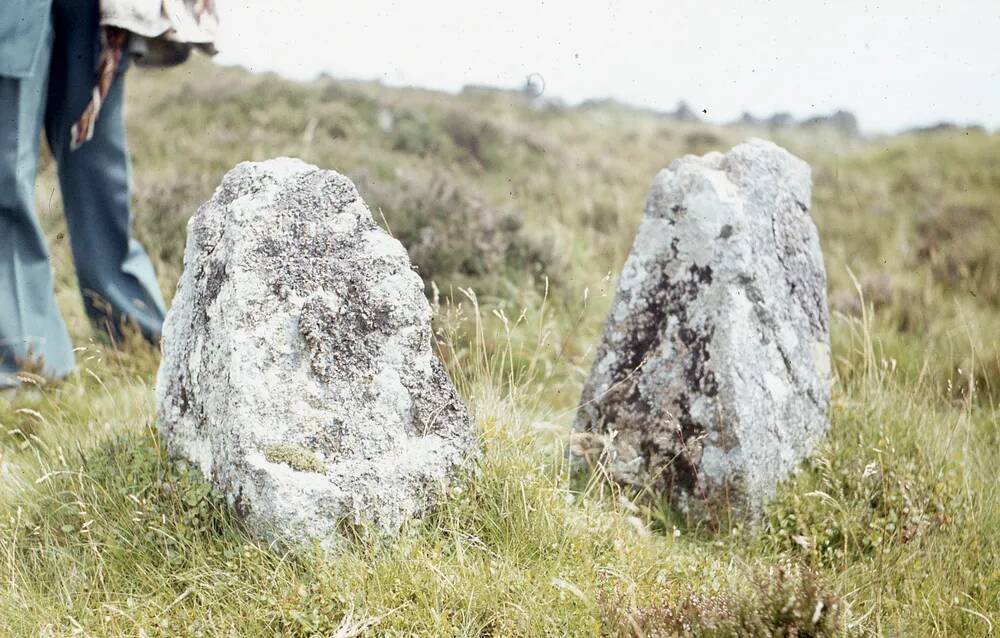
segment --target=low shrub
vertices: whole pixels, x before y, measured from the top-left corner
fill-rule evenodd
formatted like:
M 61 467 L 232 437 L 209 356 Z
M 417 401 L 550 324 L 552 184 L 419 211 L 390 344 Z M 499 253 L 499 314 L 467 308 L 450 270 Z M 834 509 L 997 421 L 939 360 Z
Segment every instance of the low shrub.
M 439 172 L 425 179 L 402 175 L 393 181 L 380 181 L 363 174 L 355 175 L 354 179 L 377 219 L 384 217 L 390 231 L 406 247 L 413 262 L 427 285 L 433 280 L 439 284 L 468 283 L 469 278 L 481 280 L 493 274 L 516 272 L 536 274 L 549 273 L 556 263 L 550 242 L 532 237 L 523 232 L 523 221 L 519 212 L 496 209 L 445 172 Z
M 634 594 L 618 587 L 602 591 L 598 599 L 604 631 L 607 635 L 625 638 L 721 637 L 725 636 L 802 638 L 842 635 L 843 607 L 837 597 L 823 586 L 815 572 L 794 563 L 786 563 L 774 567 L 757 569 L 748 574 L 743 585 L 715 590 L 709 586 L 661 584 L 645 595 L 643 604 L 637 604 Z
M 996 244 L 996 237 L 1000 236 L 1000 213 L 984 205 L 945 204 L 928 209 L 919 216 L 916 226 L 917 264 L 928 264 L 936 281 L 947 289 L 979 297 L 988 303 L 1000 303 L 1000 256 Z
M 778 498 L 767 507 L 766 540 L 777 550 L 799 555 L 814 564 L 828 566 L 875 557 L 951 524 L 955 509 L 960 507 L 957 476 L 946 468 L 936 468 L 917 449 L 902 450 L 890 439 L 883 436 L 877 441 L 832 442 L 810 460 L 808 469 L 794 481 L 794 488 L 780 490 Z M 855 453 L 847 453 L 846 446 L 856 449 Z

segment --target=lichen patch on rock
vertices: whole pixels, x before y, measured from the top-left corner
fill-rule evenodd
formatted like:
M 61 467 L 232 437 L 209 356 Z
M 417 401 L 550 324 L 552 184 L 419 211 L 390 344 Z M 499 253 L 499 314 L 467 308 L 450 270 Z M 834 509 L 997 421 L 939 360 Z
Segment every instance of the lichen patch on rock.
M 325 474 L 326 466 L 315 453 L 301 446 L 284 443 L 268 445 L 263 451 L 265 458 L 271 463 L 282 463 L 298 471 Z

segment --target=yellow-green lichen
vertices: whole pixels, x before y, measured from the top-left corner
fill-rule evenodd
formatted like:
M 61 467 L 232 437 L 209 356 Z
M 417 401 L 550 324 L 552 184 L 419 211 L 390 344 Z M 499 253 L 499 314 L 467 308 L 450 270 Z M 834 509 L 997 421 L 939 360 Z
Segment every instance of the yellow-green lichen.
M 296 470 L 304 472 L 325 473 L 327 468 L 316 454 L 300 446 L 286 443 L 271 444 L 264 449 L 264 456 L 269 462 L 286 464 Z

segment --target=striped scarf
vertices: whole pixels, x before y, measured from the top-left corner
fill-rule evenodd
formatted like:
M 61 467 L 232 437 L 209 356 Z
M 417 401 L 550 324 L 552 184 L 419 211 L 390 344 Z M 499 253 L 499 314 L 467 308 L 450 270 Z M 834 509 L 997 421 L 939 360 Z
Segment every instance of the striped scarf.
M 109 92 L 127 48 L 129 36 L 128 31 L 115 27 L 102 27 L 103 46 L 98 65 L 95 85 L 92 91 L 91 98 L 78 120 L 71 128 L 70 150 L 75 150 L 92 138 L 101 107 Z

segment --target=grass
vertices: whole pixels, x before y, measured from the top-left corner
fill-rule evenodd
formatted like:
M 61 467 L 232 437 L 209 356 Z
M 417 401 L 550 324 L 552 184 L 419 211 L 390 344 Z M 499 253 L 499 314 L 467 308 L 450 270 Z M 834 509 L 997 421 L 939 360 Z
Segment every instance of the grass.
M 0 635 L 112 636 L 591 635 L 989 635 L 1000 620 L 1000 409 L 1000 263 L 993 248 L 1000 234 L 1000 136 L 949 132 L 857 142 L 818 131 L 784 131 L 774 138 L 814 165 L 814 210 L 829 273 L 835 373 L 831 436 L 796 476 L 783 483 L 761 526 L 696 527 L 648 496 L 623 493 L 597 477 L 571 481 L 562 458 L 568 424 L 654 172 L 679 154 L 727 148 L 753 132 L 673 121 L 611 105 L 577 109 L 533 107 L 514 93 L 452 95 L 324 79 L 302 85 L 199 62 L 165 73 L 136 73 L 130 80 L 129 119 L 136 186 L 137 232 L 150 249 L 168 299 L 180 272 L 185 220 L 231 166 L 242 160 L 290 154 L 353 175 L 399 236 L 426 227 L 441 233 L 421 255 L 436 310 L 439 351 L 482 431 L 483 456 L 475 473 L 448 492 L 441 507 L 387 542 L 358 529 L 335 551 L 276 552 L 247 536 L 200 477 L 165 458 L 156 436 L 151 388 L 159 355 L 139 342 L 113 350 L 93 338 L 79 305 L 51 163 L 44 163 L 37 200 L 57 268 L 58 298 L 78 350 L 79 371 L 61 383 L 30 378 L 24 390 L 0 396 Z M 447 230 L 458 215 L 472 250 Z M 378 125 L 380 111 L 391 111 L 396 125 L 388 132 Z

